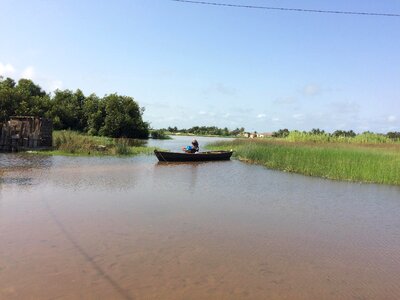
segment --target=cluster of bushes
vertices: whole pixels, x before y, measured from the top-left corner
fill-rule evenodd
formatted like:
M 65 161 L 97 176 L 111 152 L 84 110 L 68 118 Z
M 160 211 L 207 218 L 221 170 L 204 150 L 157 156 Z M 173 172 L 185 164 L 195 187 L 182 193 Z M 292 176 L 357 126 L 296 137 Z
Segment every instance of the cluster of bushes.
M 156 139 L 171 139 L 170 136 L 168 136 L 165 132 L 165 130 L 160 129 L 158 130 L 152 130 L 151 133 L 151 138 Z
M 380 134 L 367 131 L 360 134 L 356 134 L 353 130 L 346 131 L 342 130 L 337 130 L 332 133 L 327 133 L 323 130 L 317 129 L 313 129 L 309 132 L 303 131 L 296 131 L 298 130 L 290 131 L 287 129 L 281 129 L 273 133 L 272 137 L 284 138 L 289 141 L 296 142 L 340 142 L 363 143 L 389 143 L 396 142 L 400 141 L 400 132 L 390 132 L 386 134 Z
M 175 126 L 176 127 L 169 127 L 161 130 L 167 131 L 171 133 L 193 134 L 194 135 L 205 135 L 226 136 L 235 136 L 239 134 L 244 132 L 246 130 L 242 127 L 241 129 L 237 128 L 233 130 L 229 130 L 227 127 L 223 128 L 219 128 L 215 126 L 194 126 L 188 129 L 179 129 Z
M 395 140 L 400 140 L 400 132 L 389 132 L 385 135 L 389 138 Z
M 142 116 L 144 111 L 133 98 L 116 94 L 105 95 L 102 99 L 95 94 L 85 96 L 81 90 L 72 91 L 70 90 L 56 90 L 53 94 L 49 94 L 42 90 L 40 86 L 27 79 L 20 79 L 17 84 L 13 79 L 0 77 L 0 122 L 8 120 L 10 116 L 17 115 L 24 115 L 46 117 L 53 119 L 54 129 L 59 130 L 68 129 L 95 135 L 114 137 L 141 138 L 147 138 L 149 134 L 149 124 L 143 121 Z

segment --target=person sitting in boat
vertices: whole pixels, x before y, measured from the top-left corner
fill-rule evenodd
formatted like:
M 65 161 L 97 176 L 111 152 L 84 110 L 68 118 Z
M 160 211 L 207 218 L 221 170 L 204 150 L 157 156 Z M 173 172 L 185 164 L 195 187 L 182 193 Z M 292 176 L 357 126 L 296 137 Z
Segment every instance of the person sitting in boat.
M 199 151 L 199 145 L 197 140 L 195 138 L 192 142 L 192 144 L 193 145 L 184 147 L 181 149 L 187 153 L 195 153 Z

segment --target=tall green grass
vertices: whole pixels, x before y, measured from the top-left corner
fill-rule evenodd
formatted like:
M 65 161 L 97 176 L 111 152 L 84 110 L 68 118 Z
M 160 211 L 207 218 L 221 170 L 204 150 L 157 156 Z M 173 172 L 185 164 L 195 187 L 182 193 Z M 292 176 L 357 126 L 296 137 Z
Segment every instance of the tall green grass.
M 388 144 L 399 144 L 399 142 L 389 138 L 384 135 L 373 133 L 368 132 L 361 134 L 356 135 L 355 137 L 333 136 L 327 133 L 319 134 L 312 134 L 307 132 L 291 131 L 287 137 L 283 139 L 290 142 L 303 142 L 326 143 L 344 143 L 361 144 L 379 144 L 383 143 Z
M 381 144 L 377 144 L 373 146 L 353 143 L 349 145 L 337 143 L 316 142 L 310 145 L 309 141 L 303 142 L 291 142 L 280 140 L 257 140 L 242 139 L 229 142 L 220 142 L 209 145 L 210 149 L 235 149 L 234 155 L 240 159 L 263 165 L 269 168 L 332 179 L 374 183 L 400 185 L 400 144 L 393 145 Z
M 43 153 L 49 154 L 72 155 L 125 155 L 148 154 L 152 154 L 155 148 L 146 147 L 144 141 L 124 138 L 120 138 L 118 139 L 105 137 L 91 136 L 72 131 L 53 131 L 53 151 L 44 151 Z

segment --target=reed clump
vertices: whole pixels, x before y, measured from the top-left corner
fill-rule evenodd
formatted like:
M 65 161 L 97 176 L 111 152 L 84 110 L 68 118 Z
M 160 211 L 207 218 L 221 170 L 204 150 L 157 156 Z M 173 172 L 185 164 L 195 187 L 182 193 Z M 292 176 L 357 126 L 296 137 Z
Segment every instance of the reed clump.
M 145 145 L 145 141 L 125 138 L 113 138 L 93 136 L 87 135 L 73 131 L 65 130 L 61 131 L 53 131 L 53 151 L 45 151 L 42 153 L 50 154 L 73 155 L 122 155 L 151 154 L 155 148 L 147 147 Z
M 239 139 L 232 141 L 225 141 L 211 144 L 209 147 L 213 149 L 235 149 L 234 155 L 240 159 L 263 165 L 269 168 L 298 173 L 306 175 L 332 179 L 385 184 L 400 185 L 400 143 L 391 141 L 380 142 L 371 142 L 371 138 L 366 142 L 362 140 L 356 141 L 348 141 L 344 142 L 340 140 L 327 141 L 322 137 L 323 141 L 306 139 L 293 141 L 293 139 Z
M 291 131 L 288 135 L 284 140 L 290 142 L 303 142 L 326 143 L 336 143 L 359 144 L 394 144 L 399 143 L 399 140 L 390 138 L 385 135 L 381 134 L 374 133 L 368 132 L 363 133 L 352 136 L 337 136 L 327 133 L 313 134 L 309 132 Z

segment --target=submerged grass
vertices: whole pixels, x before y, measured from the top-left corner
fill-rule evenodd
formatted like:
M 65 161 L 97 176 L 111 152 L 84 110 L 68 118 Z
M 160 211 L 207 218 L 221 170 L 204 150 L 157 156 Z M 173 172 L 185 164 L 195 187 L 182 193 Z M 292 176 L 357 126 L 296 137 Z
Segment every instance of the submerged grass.
M 235 149 L 234 155 L 240 159 L 259 164 L 265 165 L 269 168 L 332 179 L 385 184 L 400 185 L 400 144 L 396 143 L 380 144 L 362 144 L 352 143 L 348 144 L 338 143 L 292 142 L 282 139 L 271 139 L 259 140 L 240 139 L 232 141 L 226 141 L 214 143 L 208 146 L 212 149 Z
M 123 138 L 114 139 L 114 138 L 91 136 L 72 131 L 53 131 L 53 150 L 47 151 L 41 151 L 37 153 L 52 155 L 86 155 L 84 156 L 93 155 L 95 156 L 108 155 L 122 156 L 144 154 L 152 154 L 155 148 L 145 146 L 145 141 Z

